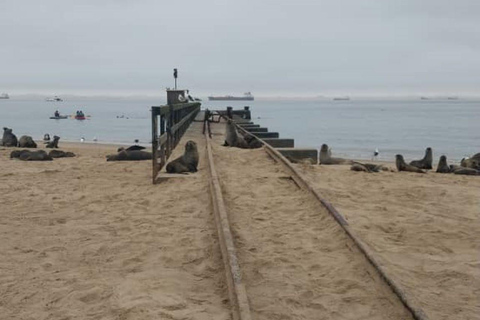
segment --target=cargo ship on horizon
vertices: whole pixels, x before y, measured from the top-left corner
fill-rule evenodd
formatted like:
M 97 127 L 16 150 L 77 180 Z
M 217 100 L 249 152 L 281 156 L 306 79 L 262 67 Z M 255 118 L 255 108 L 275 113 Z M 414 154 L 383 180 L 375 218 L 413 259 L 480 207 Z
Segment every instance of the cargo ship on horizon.
M 7 93 L 3 93 L 0 95 L 0 99 L 9 99 L 10 98 L 8 94 Z
M 233 96 L 229 95 L 223 96 L 210 96 L 207 98 L 211 101 L 252 101 L 254 100 L 254 96 L 250 93 L 252 92 L 247 92 L 242 96 Z

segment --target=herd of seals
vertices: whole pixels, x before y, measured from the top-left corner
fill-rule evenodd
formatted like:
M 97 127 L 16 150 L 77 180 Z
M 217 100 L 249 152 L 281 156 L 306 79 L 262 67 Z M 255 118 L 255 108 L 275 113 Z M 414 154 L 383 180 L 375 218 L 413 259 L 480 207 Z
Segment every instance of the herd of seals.
M 438 173 L 452 173 L 462 175 L 480 175 L 480 152 L 471 157 L 462 159 L 460 165 L 448 165 L 446 156 L 442 155 L 439 160 L 436 171 Z M 320 151 L 320 164 L 327 165 L 350 164 L 352 171 L 374 172 L 389 171 L 389 168 L 376 164 L 362 163 L 346 159 L 332 157 L 331 152 L 327 144 L 322 144 Z M 395 157 L 395 161 L 396 167 L 399 172 L 402 171 L 420 173 L 425 173 L 429 170 L 433 170 L 433 152 L 431 147 L 426 148 L 424 157 L 419 160 L 414 160 L 408 163 L 407 164 L 402 154 L 397 154 Z
M 32 151 L 30 150 L 25 149 L 21 150 L 15 150 L 10 153 L 10 159 L 17 159 L 25 161 L 50 161 L 56 158 L 71 157 L 75 157 L 75 154 L 71 152 L 66 152 L 59 150 L 53 150 L 48 153 L 43 150 Z M 0 142 L 0 146 L 11 147 L 27 148 L 34 149 L 38 146 L 31 136 L 25 135 L 22 136 L 18 139 L 11 128 L 4 127 L 3 137 Z M 51 137 L 47 134 L 44 136 L 45 148 L 58 148 L 58 142 L 61 138 L 55 135 L 53 141 L 49 141 Z
M 462 175 L 480 175 L 480 152 L 469 158 L 462 158 L 460 166 L 456 165 L 447 165 L 447 157 L 444 155 L 440 156 L 436 171 L 438 173 L 452 173 Z M 426 148 L 424 159 L 411 161 L 409 164 L 406 164 L 402 155 L 398 154 L 396 156 L 396 164 L 398 171 L 405 171 L 421 173 L 426 173 L 426 170 L 434 169 L 432 165 L 433 159 L 433 153 L 431 148 Z

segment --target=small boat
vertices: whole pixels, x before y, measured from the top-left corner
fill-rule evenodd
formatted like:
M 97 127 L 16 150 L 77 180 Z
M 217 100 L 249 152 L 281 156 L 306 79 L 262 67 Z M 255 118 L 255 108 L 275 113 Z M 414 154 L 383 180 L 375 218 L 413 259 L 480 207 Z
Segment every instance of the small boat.
M 74 119 L 79 120 L 85 120 L 88 119 L 84 116 L 75 116 Z
M 68 119 L 68 115 L 62 115 L 58 116 L 53 116 L 49 118 L 51 119 L 59 120 L 62 119 Z
M 334 97 L 333 100 L 336 101 L 346 101 L 350 100 L 350 97 L 346 96 L 344 97 Z

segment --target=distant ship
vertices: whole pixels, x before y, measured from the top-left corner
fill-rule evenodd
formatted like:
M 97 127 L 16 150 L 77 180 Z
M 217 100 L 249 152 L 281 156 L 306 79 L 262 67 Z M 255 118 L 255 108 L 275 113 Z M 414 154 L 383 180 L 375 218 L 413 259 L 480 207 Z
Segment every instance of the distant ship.
M 249 100 L 247 101 L 252 101 L 254 100 L 254 96 L 249 92 L 245 92 L 247 93 L 244 93 L 244 96 L 238 97 L 229 95 L 223 96 L 210 96 L 207 98 L 211 101 L 238 101 L 238 100 L 242 101 Z
M 64 100 L 60 98 L 61 97 L 56 96 L 52 98 L 46 98 L 46 101 L 53 102 L 53 101 L 57 102 L 61 102 Z
M 422 100 L 429 100 L 429 98 L 427 97 L 426 97 L 423 96 L 419 98 Z
M 0 99 L 9 99 L 10 98 L 8 94 L 7 93 L 3 93 L 0 95 Z
M 350 100 L 350 97 L 346 96 L 344 97 L 336 97 L 332 99 L 335 101 L 346 101 Z
M 447 96 L 447 100 L 457 100 L 460 98 L 456 96 L 449 96 L 448 98 Z

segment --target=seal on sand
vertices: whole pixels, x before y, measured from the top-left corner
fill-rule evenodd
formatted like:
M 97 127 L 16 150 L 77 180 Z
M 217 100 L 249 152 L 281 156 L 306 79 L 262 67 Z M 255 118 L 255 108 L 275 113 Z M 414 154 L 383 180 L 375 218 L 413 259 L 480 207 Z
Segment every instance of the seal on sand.
M 60 138 L 60 137 L 55 135 L 53 138 L 53 141 L 52 141 L 48 143 L 47 142 L 46 148 L 58 148 L 58 142 Z
M 18 143 L 17 137 L 12 133 L 12 129 L 5 127 L 4 126 L 4 131 L 3 136 L 1 141 L 1 145 L 7 147 L 16 147 Z
M 137 145 L 133 145 L 125 149 L 124 147 L 121 147 L 117 149 L 117 152 L 119 152 L 123 150 L 129 151 L 142 150 L 146 149 L 145 147 Z
M 327 144 L 322 144 L 320 151 L 320 164 L 328 165 L 337 164 L 353 164 L 353 161 L 345 159 L 339 158 L 335 158 L 331 157 L 331 152 L 329 149 Z
M 353 171 L 357 171 L 370 172 L 368 173 L 374 172 L 378 172 L 387 170 L 389 169 L 382 166 L 383 165 L 378 165 L 374 164 L 366 163 L 365 164 L 357 162 L 354 162 L 351 167 L 350 169 Z
M 26 152 L 21 153 L 19 159 L 25 161 L 50 161 L 54 159 L 48 155 L 44 150 L 32 151 L 26 150 Z
M 463 167 L 470 168 L 478 170 L 480 170 L 480 154 L 475 154 L 474 156 L 470 157 L 463 158 L 461 161 L 461 166 Z
M 445 155 L 442 155 L 439 160 L 439 163 L 438 163 L 436 172 L 439 173 L 450 173 L 451 171 L 451 170 L 447 163 L 447 159 Z
M 465 167 L 456 165 L 450 165 L 451 172 L 455 173 L 453 174 L 466 175 L 480 175 L 480 171 L 476 170 L 477 169 L 469 168 Z
M 152 159 L 152 153 L 138 150 L 130 151 L 122 150 L 117 154 L 111 155 L 106 155 L 107 161 L 133 161 L 148 160 Z
M 416 167 L 420 169 L 432 169 L 432 165 L 433 157 L 432 150 L 429 146 L 425 151 L 425 155 L 423 159 L 419 160 L 415 160 L 410 162 L 410 165 Z
M 75 154 L 71 152 L 65 152 L 61 150 L 52 150 L 49 152 L 49 156 L 53 158 L 73 157 L 75 157 Z
M 19 139 L 18 143 L 18 147 L 25 148 L 37 148 L 37 144 L 34 141 L 31 136 L 24 135 Z
M 399 154 L 397 154 L 396 157 L 396 166 L 398 171 L 404 171 L 420 173 L 426 173 L 425 171 L 416 167 L 405 163 L 403 156 Z
M 189 140 L 185 146 L 185 151 L 183 155 L 174 160 L 167 164 L 166 169 L 167 173 L 178 173 L 193 172 L 197 172 L 197 168 L 199 160 L 199 156 L 197 148 L 197 144 L 193 141 Z
M 243 148 L 250 148 L 248 143 L 247 143 L 242 135 L 238 133 L 235 124 L 229 119 L 228 121 L 227 119 L 226 132 L 226 136 L 224 146 L 236 147 Z
M 31 151 L 25 149 L 23 150 L 15 150 L 10 153 L 10 157 L 11 159 L 18 158 L 16 159 L 20 158 L 20 157 L 22 153 L 27 153 Z

